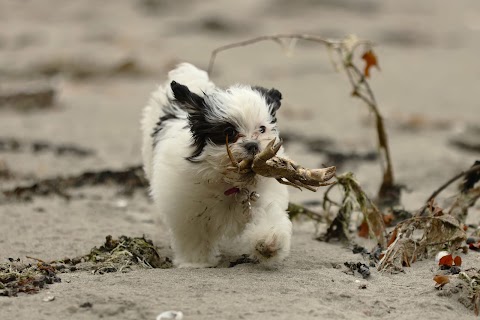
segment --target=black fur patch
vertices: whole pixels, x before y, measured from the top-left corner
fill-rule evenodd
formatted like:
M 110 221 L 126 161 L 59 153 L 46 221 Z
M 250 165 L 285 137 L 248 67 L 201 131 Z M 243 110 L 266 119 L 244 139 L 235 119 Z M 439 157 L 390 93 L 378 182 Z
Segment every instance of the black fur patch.
M 206 105 L 203 98 L 192 92 L 188 88 L 188 87 L 178 83 L 176 81 L 172 81 L 170 85 L 176 100 L 181 103 L 182 107 L 189 113 L 194 112 L 192 113 L 199 112 L 205 109 Z
M 209 141 L 217 145 L 224 145 L 226 141 L 226 132 L 228 128 L 235 128 L 233 125 L 227 122 L 207 122 L 205 115 L 209 109 L 203 98 L 192 92 L 187 87 L 172 80 L 171 87 L 176 101 L 180 103 L 183 109 L 188 112 L 188 118 L 193 139 L 193 144 L 194 150 L 191 156 L 186 159 L 192 162 L 197 162 L 197 157 L 200 156 L 208 141 Z M 233 141 L 233 136 L 229 138 Z
M 157 142 L 157 138 L 159 134 L 164 127 L 165 122 L 174 119 L 179 119 L 173 114 L 165 114 L 164 116 L 160 117 L 159 121 L 157 122 L 153 132 L 152 131 L 151 136 L 153 139 L 153 146 L 154 148 Z
M 276 113 L 279 108 L 280 108 L 281 104 L 282 95 L 281 92 L 276 89 L 272 88 L 273 89 L 267 89 L 263 87 L 259 86 L 253 86 L 252 89 L 258 91 L 261 95 L 265 97 L 266 101 L 270 108 L 270 113 L 272 117 L 272 123 L 276 123 L 277 119 L 276 118 Z
M 195 149 L 192 155 L 186 159 L 190 161 L 195 162 L 197 157 L 201 155 L 202 152 L 208 141 L 216 145 L 225 145 L 226 141 L 226 132 L 228 128 L 232 127 L 234 126 L 227 122 L 212 123 L 206 122 L 197 118 L 195 119 L 192 117 L 190 121 L 192 134 L 194 139 L 194 143 Z M 235 138 L 230 137 L 230 142 Z

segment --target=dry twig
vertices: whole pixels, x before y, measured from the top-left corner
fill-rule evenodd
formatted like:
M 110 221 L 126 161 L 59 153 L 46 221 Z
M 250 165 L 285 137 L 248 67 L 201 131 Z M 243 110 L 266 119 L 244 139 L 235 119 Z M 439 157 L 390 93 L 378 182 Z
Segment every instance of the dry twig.
M 420 209 L 417 215 L 423 215 L 430 204 L 434 202 L 435 198 L 444 190 L 454 182 L 463 177 L 465 177 L 465 181 L 461 184 L 461 188 L 460 193 L 449 211 L 450 214 L 458 209 L 464 212 L 462 219 L 460 216 L 456 216 L 462 222 L 466 216 L 465 211 L 476 202 L 477 199 L 480 198 L 480 187 L 474 188 L 474 184 L 480 179 L 480 161 L 476 161 L 469 169 L 461 172 L 456 175 L 443 184 L 432 193 L 427 200 L 425 205 Z
M 375 116 L 379 148 L 383 155 L 384 163 L 382 163 L 383 171 L 383 180 L 378 193 L 378 199 L 381 204 L 390 205 L 398 204 L 400 197 L 400 191 L 399 187 L 395 185 L 394 180 L 393 169 L 387 135 L 382 117 L 379 111 L 375 97 L 367 79 L 368 75 L 368 69 L 372 66 L 377 65 L 376 58 L 372 51 L 373 43 L 367 40 L 361 40 L 354 36 L 349 36 L 341 40 L 332 40 L 309 34 L 279 34 L 275 35 L 267 35 L 225 45 L 214 49 L 211 54 L 208 71 L 211 75 L 217 55 L 221 52 L 235 48 L 251 45 L 263 41 L 273 41 L 279 44 L 283 47 L 291 48 L 294 41 L 299 40 L 314 42 L 325 45 L 330 55 L 332 51 L 336 54 L 352 86 L 352 96 L 359 98 L 366 103 Z M 363 58 L 367 64 L 364 73 L 354 64 L 353 59 L 357 48 L 362 47 L 364 51 Z M 290 40 L 290 44 L 285 42 Z

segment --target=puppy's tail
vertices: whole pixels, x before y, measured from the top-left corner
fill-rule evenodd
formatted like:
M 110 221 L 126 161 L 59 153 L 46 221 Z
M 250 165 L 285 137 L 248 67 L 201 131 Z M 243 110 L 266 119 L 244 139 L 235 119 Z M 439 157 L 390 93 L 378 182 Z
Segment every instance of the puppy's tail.
M 173 99 L 173 94 L 169 84 L 174 81 L 186 86 L 193 92 L 201 96 L 206 92 L 216 87 L 209 79 L 207 72 L 203 71 L 188 63 L 181 63 L 174 69 L 168 73 L 168 79 L 165 84 L 158 87 L 152 94 L 148 103 L 145 107 L 143 111 L 141 122 L 142 135 L 143 139 L 142 146 L 142 153 L 144 168 L 147 178 L 150 180 L 152 173 L 152 165 L 154 138 L 154 133 L 159 124 L 160 118 L 165 116 L 166 114 L 173 115 L 177 118 L 183 119 L 187 119 L 187 114 L 183 110 L 170 103 Z
M 187 63 L 180 63 L 176 68 L 169 72 L 168 77 L 169 75 L 168 88 L 171 81 L 175 81 L 179 83 L 188 87 L 190 91 L 195 93 L 201 96 L 210 89 L 214 88 L 215 86 L 209 79 L 208 73 L 204 71 L 197 68 L 191 64 Z

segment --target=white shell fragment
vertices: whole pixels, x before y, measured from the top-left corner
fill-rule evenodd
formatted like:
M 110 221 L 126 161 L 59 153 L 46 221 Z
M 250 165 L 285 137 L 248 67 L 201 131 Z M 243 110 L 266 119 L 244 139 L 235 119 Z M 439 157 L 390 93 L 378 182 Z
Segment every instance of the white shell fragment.
M 47 296 L 42 299 L 44 302 L 49 302 L 55 300 L 55 296 Z
M 183 318 L 183 313 L 180 311 L 167 311 L 163 312 L 156 317 L 156 320 L 182 320 Z
M 115 201 L 114 206 L 117 208 L 126 208 L 128 205 L 128 201 L 124 199 L 117 199 L 119 200 Z

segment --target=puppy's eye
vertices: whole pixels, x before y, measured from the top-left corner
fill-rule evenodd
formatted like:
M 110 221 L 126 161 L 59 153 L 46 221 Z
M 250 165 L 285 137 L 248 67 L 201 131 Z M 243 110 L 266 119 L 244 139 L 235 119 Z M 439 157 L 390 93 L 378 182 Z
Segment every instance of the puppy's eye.
M 260 133 L 265 133 L 266 129 L 266 127 L 264 126 L 260 126 Z
M 228 137 L 229 142 L 235 142 L 237 140 L 238 136 L 238 132 L 233 127 L 229 127 L 224 130 L 224 132 L 225 136 L 229 136 Z

